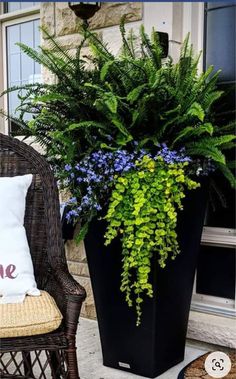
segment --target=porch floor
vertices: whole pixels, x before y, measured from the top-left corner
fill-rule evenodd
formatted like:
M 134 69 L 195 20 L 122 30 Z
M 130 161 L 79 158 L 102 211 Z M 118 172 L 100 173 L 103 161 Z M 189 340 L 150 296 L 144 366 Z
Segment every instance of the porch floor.
M 99 335 L 97 323 L 96 321 L 81 318 L 78 330 L 77 344 L 78 348 L 78 358 L 80 375 L 81 379 L 143 379 L 146 377 L 139 376 L 126 372 L 110 368 L 103 366 Z M 205 347 L 192 345 L 189 341 L 187 343 L 185 354 L 185 360 L 158 377 L 158 379 L 176 379 L 181 369 L 190 362 L 207 351 Z

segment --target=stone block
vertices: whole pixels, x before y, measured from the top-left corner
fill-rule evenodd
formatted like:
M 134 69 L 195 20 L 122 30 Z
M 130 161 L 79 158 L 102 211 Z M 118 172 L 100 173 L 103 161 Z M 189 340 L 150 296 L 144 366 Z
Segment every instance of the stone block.
M 68 189 L 60 189 L 59 194 L 60 201 L 61 203 L 66 202 L 72 197 L 72 195 Z
M 68 50 L 71 49 L 76 49 L 80 44 L 82 40 L 82 38 L 80 34 L 78 33 L 74 34 L 70 34 L 68 37 L 68 35 L 60 36 L 59 35 L 56 39 L 57 42 L 66 49 Z
M 70 50 L 75 49 L 79 46 L 82 40 L 81 34 L 77 33 L 76 34 L 72 34 L 60 36 L 55 37 L 55 41 L 63 48 L 66 50 Z M 46 48 L 51 48 L 51 42 L 49 45 L 49 42 L 46 38 L 43 43 L 43 46 Z M 85 45 L 86 47 L 86 44 Z
M 109 2 L 105 3 L 102 3 L 101 9 L 94 15 L 89 22 L 90 27 L 93 29 L 97 29 L 106 27 L 111 26 L 118 25 L 122 16 L 126 14 L 126 22 L 130 22 L 137 21 L 142 19 L 142 12 L 143 6 L 141 2 Z
M 82 277 L 74 275 L 75 280 L 76 280 L 86 289 L 87 295 L 86 299 L 83 304 L 81 312 L 81 317 L 89 318 L 92 319 L 96 319 L 96 312 L 94 303 L 94 299 L 91 284 L 91 282 L 89 278 Z
M 44 27 L 46 27 L 47 31 L 52 35 L 56 34 L 55 33 L 55 4 L 57 3 L 51 2 L 42 2 L 41 5 L 40 9 L 40 13 L 41 25 Z
M 56 78 L 55 74 L 52 74 L 47 68 L 43 67 L 42 68 L 42 74 L 43 82 L 49 84 L 55 84 L 56 82 Z
M 56 2 L 55 12 L 56 22 L 56 36 L 63 36 L 78 33 L 81 24 L 81 20 L 77 17 L 69 7 L 67 2 Z
M 73 275 L 81 276 L 85 277 L 89 277 L 89 272 L 87 263 L 75 262 L 73 262 L 69 261 L 68 264 L 69 272 Z
M 139 2 L 127 2 L 123 3 L 119 2 L 112 3 L 111 1 L 107 3 L 102 3 L 101 9 L 89 20 L 89 24 L 92 29 L 97 29 L 115 25 L 119 24 L 120 20 L 123 15 L 127 15 L 126 21 L 129 22 L 137 21 L 142 19 L 142 11 L 143 5 Z M 74 34 L 78 33 L 81 25 L 81 20 L 77 17 L 75 15 L 68 6 L 68 3 L 62 2 L 56 3 L 55 14 L 56 36 L 62 36 Z
M 187 337 L 191 339 L 205 342 L 216 345 L 223 346 L 234 349 L 236 348 L 236 320 L 230 318 L 219 316 L 198 312 L 191 311 L 189 317 L 188 332 Z
M 82 241 L 79 245 L 77 244 L 76 244 L 74 240 L 68 240 L 66 244 L 66 256 L 68 261 L 71 261 L 85 263 L 87 262 L 86 254 L 84 244 Z

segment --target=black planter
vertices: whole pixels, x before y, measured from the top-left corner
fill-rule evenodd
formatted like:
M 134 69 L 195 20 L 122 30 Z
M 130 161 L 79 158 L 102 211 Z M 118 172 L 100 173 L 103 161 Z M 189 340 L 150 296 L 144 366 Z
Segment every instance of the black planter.
M 104 365 L 152 378 L 164 372 L 184 359 L 185 343 L 189 313 L 194 277 L 204 218 L 206 203 L 206 187 L 191 191 L 185 200 L 184 209 L 179 215 L 178 228 L 179 241 L 182 253 L 164 269 L 159 269 L 156 259 L 153 263 L 151 278 L 154 290 L 154 299 L 146 299 L 143 304 L 143 310 L 141 326 L 136 327 L 136 315 L 134 309 L 128 307 L 120 290 L 121 258 L 121 248 L 119 240 L 114 241 L 108 248 L 103 246 L 105 226 L 103 221 L 96 221 L 92 223 L 85 241 L 88 262 L 91 278 L 98 320 L 103 356 Z

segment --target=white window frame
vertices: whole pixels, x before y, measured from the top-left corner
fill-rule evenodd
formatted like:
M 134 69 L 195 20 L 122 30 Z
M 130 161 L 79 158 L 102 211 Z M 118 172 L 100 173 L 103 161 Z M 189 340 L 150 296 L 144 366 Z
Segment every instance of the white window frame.
M 235 283 L 235 299 L 230 299 L 226 298 L 200 294 L 196 292 L 196 274 L 195 276 L 191 309 L 197 311 L 219 315 L 226 317 L 230 317 L 234 318 L 236 315 L 236 280 Z M 234 229 L 214 227 L 204 227 L 202 235 L 201 244 L 205 246 L 219 247 L 231 249 L 234 249 L 234 253 L 236 253 L 236 230 Z M 224 254 L 222 251 L 222 256 Z M 214 254 L 214 252 L 211 253 Z
M 0 14 L 0 34 L 1 38 L 0 45 L 0 69 L 2 66 L 2 83 L 0 79 L 0 93 L 7 88 L 7 56 L 6 33 L 6 28 L 9 26 L 18 24 L 29 21 L 40 20 L 40 3 L 30 8 L 7 13 L 3 13 L 4 8 L 3 7 L 4 4 L 2 3 L 1 10 L 2 14 Z M 6 134 L 10 133 L 9 132 L 9 124 L 7 120 L 4 120 L 2 128 L 0 127 L 0 131 Z M 7 112 L 8 104 L 7 95 L 3 95 L 2 106 L 4 112 Z
M 205 13 L 204 8 L 205 4 L 200 2 L 194 3 L 185 2 L 183 5 L 183 19 L 182 34 L 184 38 L 188 32 L 190 32 L 191 40 L 193 44 L 195 51 L 203 51 L 204 43 L 204 15 Z M 195 279 L 191 306 L 191 310 L 198 311 L 204 313 L 210 313 L 224 316 L 225 317 L 235 317 L 236 309 L 236 300 L 200 294 L 196 293 L 196 274 Z M 219 247 L 234 248 L 236 247 L 236 230 L 234 229 L 211 227 L 204 227 L 201 242 L 202 245 Z M 203 54 L 199 63 L 199 70 L 202 70 L 203 64 Z

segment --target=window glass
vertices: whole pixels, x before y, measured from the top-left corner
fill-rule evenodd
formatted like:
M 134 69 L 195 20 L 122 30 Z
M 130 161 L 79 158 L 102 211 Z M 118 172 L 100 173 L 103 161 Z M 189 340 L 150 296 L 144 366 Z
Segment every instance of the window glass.
M 5 3 L 5 13 L 17 11 L 18 10 L 30 8 L 37 4 L 35 3 L 37 2 L 30 2 L 27 1 L 23 2 L 9 2 Z
M 19 47 L 15 45 L 17 41 L 25 44 L 33 48 L 37 48 L 39 44 L 40 37 L 39 36 L 39 20 L 33 20 L 15 25 L 7 26 L 6 30 L 7 46 L 7 83 L 8 87 L 17 86 L 23 84 L 36 82 L 40 81 L 40 74 L 41 70 L 40 65 L 34 63 L 34 61 L 21 51 Z M 13 92 L 8 95 L 8 109 L 9 113 L 13 116 L 17 116 L 16 110 L 17 106 L 21 103 L 17 96 L 17 92 Z M 15 127 L 11 124 L 11 132 L 15 132 Z
M 216 247 L 210 246 L 202 246 L 201 249 L 198 264 L 197 276 L 196 281 L 196 293 L 231 299 L 235 299 L 235 250 L 231 248 Z
M 36 6 L 36 2 L 30 2 L 24 1 L 26 2 L 19 2 L 21 7 L 21 9 L 29 8 L 34 6 L 35 4 Z
M 230 185 L 228 181 L 222 176 L 215 176 L 214 180 L 214 184 L 216 191 L 212 189 L 211 194 L 211 200 L 209 201 L 205 223 L 206 226 L 215 227 L 234 229 L 236 228 L 235 217 L 236 202 L 235 199 L 235 191 Z

